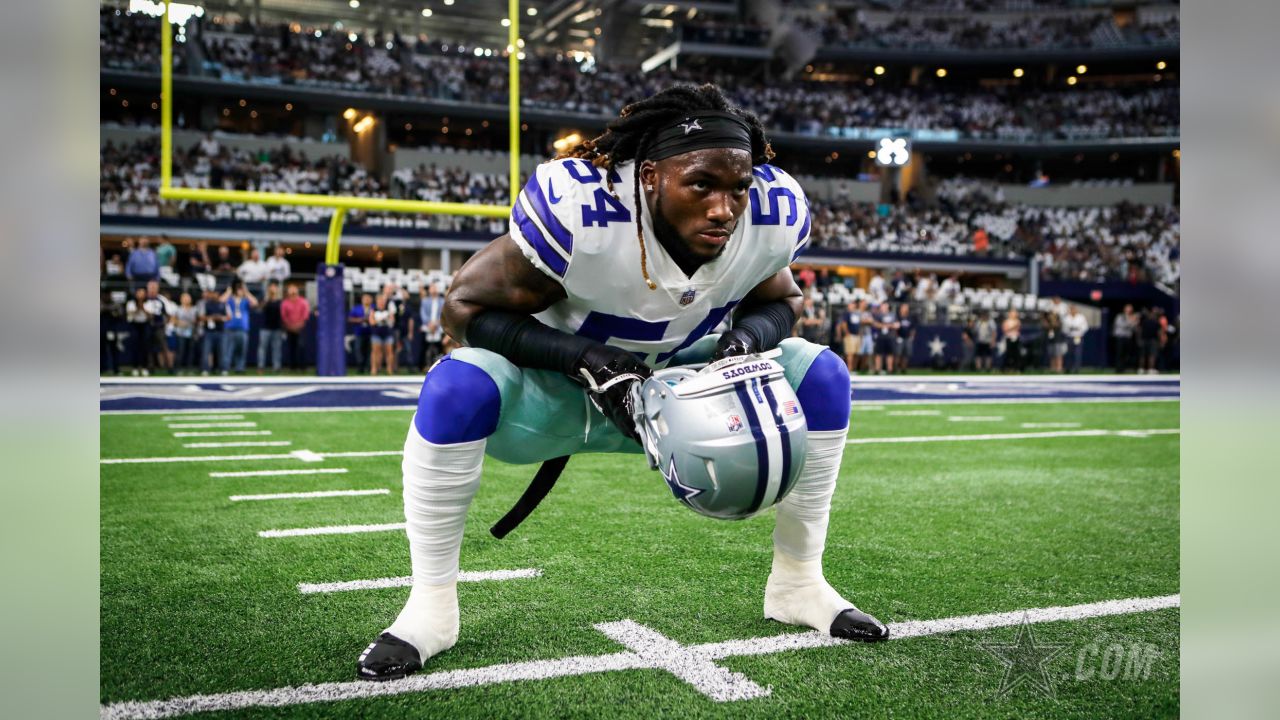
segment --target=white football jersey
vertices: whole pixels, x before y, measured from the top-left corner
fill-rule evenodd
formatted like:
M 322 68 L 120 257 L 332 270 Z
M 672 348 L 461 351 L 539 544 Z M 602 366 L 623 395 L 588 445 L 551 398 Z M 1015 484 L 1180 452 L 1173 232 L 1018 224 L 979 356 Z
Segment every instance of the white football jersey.
M 613 176 L 616 199 L 608 192 L 603 170 L 582 159 L 565 159 L 540 164 L 513 206 L 509 234 L 531 263 L 565 288 L 568 297 L 535 316 L 548 326 L 637 353 L 652 367 L 664 367 L 673 355 L 714 330 L 754 287 L 787 266 L 808 246 L 811 222 L 807 199 L 796 180 L 780 169 L 766 164 L 753 169 L 753 184 L 748 193 L 749 202 L 722 254 L 687 277 L 656 240 L 648 209 L 640 203 L 650 277 L 658 286 L 652 291 L 642 278 L 634 208 L 633 162 L 617 167 Z

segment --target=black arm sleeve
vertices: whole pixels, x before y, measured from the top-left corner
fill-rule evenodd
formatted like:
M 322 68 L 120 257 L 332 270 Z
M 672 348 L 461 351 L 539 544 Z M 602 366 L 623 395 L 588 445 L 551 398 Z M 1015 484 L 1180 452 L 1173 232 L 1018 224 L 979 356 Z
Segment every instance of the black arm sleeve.
M 469 345 L 498 353 L 520 367 L 552 370 L 573 376 L 585 353 L 600 343 L 548 327 L 529 315 L 494 309 L 485 311 L 472 319 L 466 329 L 465 336 Z
M 755 342 L 753 350 L 758 352 L 773 349 L 784 339 L 790 336 L 796 318 L 790 304 L 779 299 L 750 309 L 735 319 L 733 329 L 747 332 Z

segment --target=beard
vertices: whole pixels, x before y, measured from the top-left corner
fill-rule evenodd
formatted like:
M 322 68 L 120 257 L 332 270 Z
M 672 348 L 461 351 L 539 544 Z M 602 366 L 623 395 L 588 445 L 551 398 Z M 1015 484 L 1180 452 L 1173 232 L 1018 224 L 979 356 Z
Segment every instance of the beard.
M 653 230 L 660 245 L 687 276 L 692 276 L 699 267 L 719 257 L 724 251 L 728 244 L 721 246 L 713 257 L 709 258 L 695 254 L 689 248 L 689 244 L 682 238 L 674 225 L 667 220 L 662 207 L 662 196 L 660 192 L 655 204 L 655 209 L 652 219 Z

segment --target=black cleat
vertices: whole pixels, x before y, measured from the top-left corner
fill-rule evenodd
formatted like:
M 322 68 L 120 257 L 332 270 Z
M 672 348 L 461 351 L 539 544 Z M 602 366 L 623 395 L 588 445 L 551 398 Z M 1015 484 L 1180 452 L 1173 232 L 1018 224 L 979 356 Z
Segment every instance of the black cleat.
M 413 645 L 385 631 L 362 653 L 357 664 L 357 676 L 360 680 L 380 682 L 401 679 L 421 669 L 422 665 L 419 654 Z
M 887 640 L 890 634 L 889 629 L 877 619 L 855 608 L 850 608 L 841 612 L 832 623 L 829 633 L 834 637 L 863 642 L 877 642 Z

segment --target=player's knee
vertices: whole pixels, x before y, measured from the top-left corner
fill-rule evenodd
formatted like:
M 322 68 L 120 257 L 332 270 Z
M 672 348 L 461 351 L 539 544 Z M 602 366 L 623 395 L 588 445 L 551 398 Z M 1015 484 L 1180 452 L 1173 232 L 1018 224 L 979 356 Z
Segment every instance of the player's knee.
M 488 437 L 497 429 L 501 406 L 501 397 L 496 381 L 485 371 L 478 366 L 447 355 L 427 375 L 421 390 L 414 422 L 421 437 L 434 444 L 448 444 L 474 441 Z
M 839 430 L 848 426 L 851 405 L 850 380 L 848 369 L 843 361 L 829 349 L 824 349 L 813 360 L 797 389 L 797 396 L 805 413 L 809 430 Z

